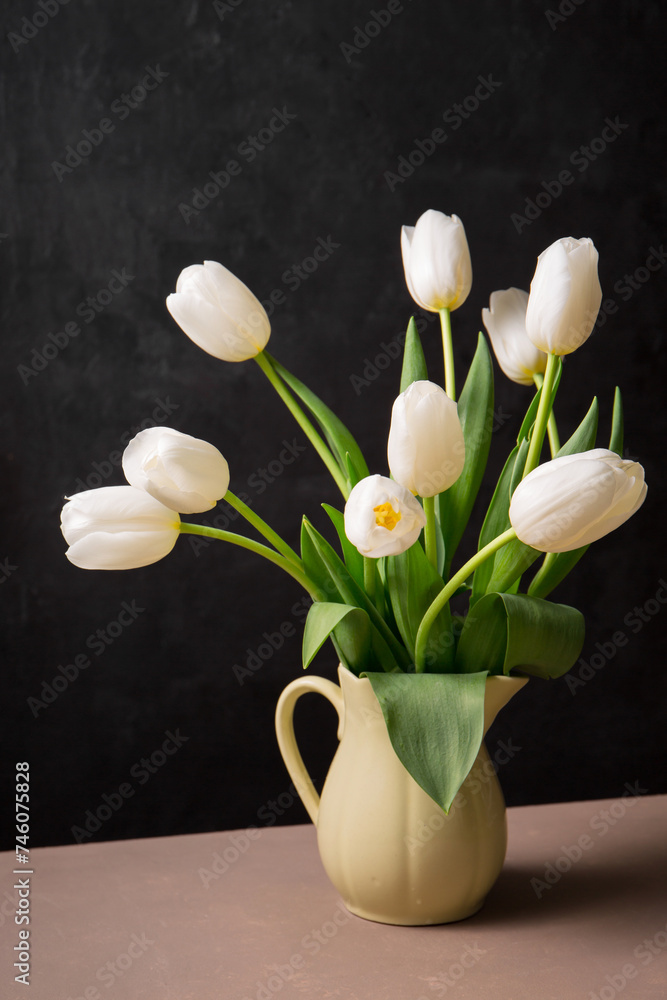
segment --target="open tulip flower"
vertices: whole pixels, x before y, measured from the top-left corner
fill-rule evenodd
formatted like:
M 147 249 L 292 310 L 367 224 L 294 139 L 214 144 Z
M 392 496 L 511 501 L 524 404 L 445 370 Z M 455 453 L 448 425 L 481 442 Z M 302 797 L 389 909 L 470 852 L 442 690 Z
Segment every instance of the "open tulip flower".
M 390 555 L 397 555 L 405 551 L 415 543 L 426 523 L 426 517 L 421 506 L 408 489 L 388 478 L 378 475 L 373 475 L 359 482 L 352 490 L 344 510 L 345 532 L 348 538 L 362 555 L 377 558 Z
M 402 228 L 400 243 L 408 291 L 418 306 L 441 315 L 444 388 L 431 378 L 414 319 L 408 323 L 398 392 L 388 417 L 387 475 L 369 468 L 355 438 L 329 407 L 265 350 L 271 331 L 265 309 L 248 288 L 223 265 L 210 261 L 184 268 L 166 306 L 186 334 L 209 354 L 232 363 L 253 357 L 321 458 L 344 502 L 324 505 L 322 531 L 304 517 L 297 552 L 260 515 L 231 493 L 228 463 L 214 445 L 167 427 L 142 430 L 125 449 L 122 467 L 130 484 L 77 493 L 64 504 L 61 525 L 71 563 L 86 569 L 126 569 L 147 566 L 169 554 L 180 534 L 205 536 L 246 548 L 288 574 L 313 599 L 304 630 L 303 661 L 307 667 L 329 637 L 341 661 L 355 674 L 367 676 L 381 704 L 391 743 L 403 764 L 434 800 L 448 810 L 478 751 L 483 730 L 485 685 L 489 674 L 559 678 L 577 662 L 585 636 L 581 612 L 547 599 L 592 543 L 624 524 L 641 506 L 647 493 L 642 466 L 624 459 L 621 393 L 616 390 L 609 437 L 599 448 L 596 399 L 568 440 L 560 444 L 553 405 L 563 376 L 562 356 L 573 352 L 590 336 L 601 300 L 597 251 L 590 239 L 560 238 L 539 256 L 529 295 L 515 287 L 493 292 L 482 317 L 503 373 L 516 382 L 537 388 L 482 516 L 476 550 L 460 559 L 457 546 L 478 534 L 465 529 L 477 503 L 494 431 L 493 365 L 486 339 L 481 333 L 457 403 L 450 312 L 463 306 L 471 289 L 473 267 L 461 219 L 428 209 L 413 227 Z M 221 498 L 236 510 L 244 527 L 238 533 L 180 519 L 179 515 L 209 511 Z M 443 768 L 440 741 L 420 729 L 426 717 L 436 720 L 458 751 Z M 541 463 L 547 433 L 552 459 Z

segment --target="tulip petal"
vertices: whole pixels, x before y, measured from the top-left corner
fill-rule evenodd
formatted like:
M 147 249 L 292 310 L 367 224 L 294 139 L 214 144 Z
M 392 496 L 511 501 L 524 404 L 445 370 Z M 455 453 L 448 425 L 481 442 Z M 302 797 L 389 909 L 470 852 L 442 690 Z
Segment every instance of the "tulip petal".
M 117 531 L 113 533 L 95 532 L 82 537 L 68 548 L 66 555 L 69 561 L 79 568 L 93 570 L 125 570 L 143 567 L 155 563 L 170 553 L 179 537 L 176 531 L 169 535 L 158 532 Z
M 526 311 L 529 297 L 527 292 L 515 287 L 493 292 L 490 297 L 490 309 L 482 309 L 482 318 L 498 362 L 505 375 L 518 384 L 533 385 L 535 373 L 543 373 L 546 367 L 547 355 L 536 347 L 526 333 Z

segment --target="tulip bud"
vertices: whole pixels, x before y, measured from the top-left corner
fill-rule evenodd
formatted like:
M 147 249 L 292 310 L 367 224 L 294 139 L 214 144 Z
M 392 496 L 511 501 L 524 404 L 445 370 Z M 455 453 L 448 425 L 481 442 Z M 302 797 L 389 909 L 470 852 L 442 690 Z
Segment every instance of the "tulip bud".
M 533 374 L 544 373 L 548 356 L 538 349 L 529 338 L 526 331 L 526 312 L 529 296 L 525 291 L 513 287 L 508 289 L 493 292 L 490 297 L 489 309 L 483 308 L 482 313 L 483 323 L 489 335 L 498 364 L 507 377 L 520 384 L 527 385 L 533 384 Z
M 399 554 L 407 550 L 417 539 L 426 522 L 426 517 L 422 507 L 407 489 L 387 477 L 373 475 L 363 479 L 352 489 L 346 504 L 344 514 L 345 534 L 362 555 L 374 558 Z
M 527 545 L 544 552 L 566 552 L 588 545 L 618 527 L 637 511 L 644 501 L 647 492 L 642 465 L 621 459 L 618 455 L 605 449 L 594 449 L 589 451 L 560 457 L 539 466 L 521 481 L 512 496 L 509 512 L 510 521 L 519 539 Z
M 439 211 L 428 210 L 419 219 L 414 227 L 402 227 L 401 244 L 406 283 L 413 300 L 425 310 L 435 312 L 445 308 L 453 310 L 461 306 L 468 296 L 472 283 L 472 270 L 469 249 L 463 225 L 457 216 L 447 216 Z
M 540 254 L 531 286 L 526 316 L 526 331 L 533 344 L 542 351 L 560 356 L 573 352 L 587 340 L 593 329 L 600 308 L 602 293 L 598 277 L 598 253 L 590 239 L 576 239 L 568 237 L 560 239 Z
M 244 283 L 219 263 L 207 260 L 203 265 L 191 265 L 183 270 L 178 279 L 175 293 L 168 296 L 166 302 L 169 312 L 186 334 L 202 349 L 213 356 L 225 361 L 238 362 L 254 357 L 263 350 L 268 341 L 271 330 L 268 317 L 262 305 Z
M 229 484 L 229 467 L 222 454 L 211 444 L 170 428 L 152 427 L 139 432 L 129 443 L 123 455 L 122 466 L 126 477 L 131 486 L 144 490 L 167 507 L 188 514 L 210 510 L 226 494 Z
M 463 469 L 465 458 L 465 444 L 456 404 L 439 385 L 422 379 L 414 382 L 394 401 L 388 443 L 388 461 L 392 477 L 412 493 L 425 497 L 431 497 L 448 489 L 459 477 Z
M 180 519 L 178 513 L 167 508 L 147 493 L 132 486 L 117 486 L 90 490 L 76 494 L 69 498 L 63 508 L 61 520 L 61 530 L 69 546 L 66 555 L 70 562 L 83 569 L 122 570 L 150 565 L 167 555 L 173 548 L 179 535 Z

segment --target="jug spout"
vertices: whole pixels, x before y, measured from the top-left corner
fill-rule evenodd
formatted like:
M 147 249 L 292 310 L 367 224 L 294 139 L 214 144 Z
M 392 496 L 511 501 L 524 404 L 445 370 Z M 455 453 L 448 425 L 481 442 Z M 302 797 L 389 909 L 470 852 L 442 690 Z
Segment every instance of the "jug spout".
M 528 678 L 501 676 L 493 676 L 487 678 L 485 691 L 484 712 L 484 736 L 495 719 L 498 713 L 510 700 L 514 695 L 526 685 Z

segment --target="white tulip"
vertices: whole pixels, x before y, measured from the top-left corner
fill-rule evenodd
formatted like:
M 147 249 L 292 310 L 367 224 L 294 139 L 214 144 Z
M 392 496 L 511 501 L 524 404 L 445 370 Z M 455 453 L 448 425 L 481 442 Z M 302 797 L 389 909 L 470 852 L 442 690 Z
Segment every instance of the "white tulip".
M 116 486 L 90 490 L 76 494 L 69 498 L 63 508 L 61 520 L 61 530 L 69 546 L 66 554 L 71 563 L 83 569 L 122 570 L 150 565 L 167 555 L 173 548 L 179 535 L 180 519 L 178 513 L 167 508 L 147 493 L 131 486 Z
M 361 480 L 352 490 L 345 506 L 344 519 L 346 535 L 362 555 L 374 558 L 399 554 L 408 549 L 417 539 L 426 522 L 426 517 L 422 507 L 409 491 L 395 481 L 379 475 L 373 475 Z
M 139 432 L 129 443 L 123 455 L 122 466 L 126 477 L 131 486 L 144 490 L 167 507 L 188 514 L 211 510 L 227 491 L 230 477 L 228 464 L 217 448 L 205 441 L 166 427 L 152 427 Z
M 526 328 L 528 336 L 536 347 L 545 352 L 561 356 L 573 352 L 587 340 L 593 329 L 600 307 L 602 296 L 598 275 L 598 253 L 590 238 L 578 239 L 569 237 L 560 239 L 540 254 L 531 286 L 526 316 Z
M 419 219 L 414 227 L 402 227 L 401 244 L 406 283 L 413 300 L 425 310 L 435 312 L 445 308 L 453 310 L 461 306 L 468 296 L 472 283 L 472 270 L 470 254 L 463 224 L 457 216 L 448 216 L 439 211 L 428 210 Z
M 202 349 L 213 356 L 225 361 L 238 362 L 254 357 L 263 350 L 268 341 L 271 330 L 267 314 L 260 302 L 242 281 L 219 263 L 207 260 L 203 265 L 191 265 L 183 270 L 178 279 L 175 293 L 168 296 L 166 302 L 169 312 L 186 334 Z
M 548 356 L 536 347 L 527 335 L 526 328 L 526 311 L 529 298 L 528 292 L 513 287 L 508 289 L 493 292 L 490 297 L 489 308 L 482 309 L 482 318 L 499 365 L 506 376 L 519 384 L 530 385 L 534 383 L 533 374 L 544 373 Z
M 647 492 L 642 465 L 623 459 L 607 449 L 594 449 L 586 452 L 560 457 L 537 467 L 518 485 L 512 497 L 509 512 L 510 522 L 522 542 L 543 552 L 567 552 L 592 543 L 618 527 L 637 511 L 644 501 Z
M 464 467 L 465 455 L 465 444 L 456 404 L 439 385 L 422 379 L 414 382 L 394 401 L 388 443 L 388 462 L 392 477 L 412 493 L 425 497 L 431 497 L 448 489 L 459 477 Z

